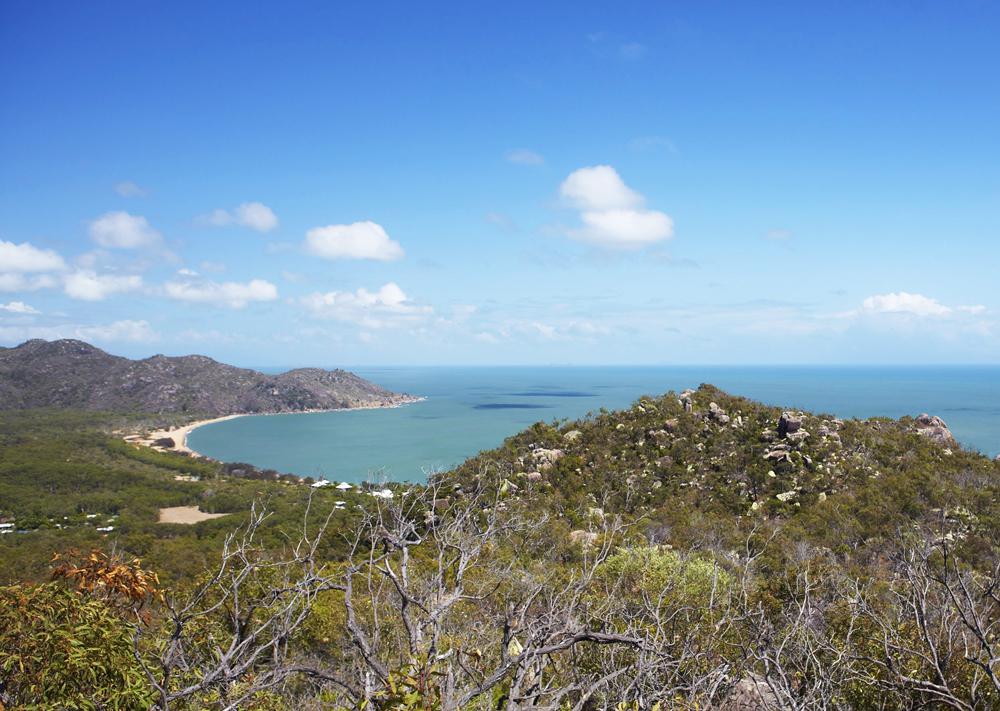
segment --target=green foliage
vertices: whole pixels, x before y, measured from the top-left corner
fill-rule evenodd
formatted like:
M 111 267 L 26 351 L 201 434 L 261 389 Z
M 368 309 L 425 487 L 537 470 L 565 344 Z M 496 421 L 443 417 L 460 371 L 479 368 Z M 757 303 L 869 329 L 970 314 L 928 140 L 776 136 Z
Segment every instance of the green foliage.
M 361 709 L 373 708 L 382 711 L 439 711 L 443 708 L 439 680 L 444 674 L 438 666 L 429 662 L 425 657 L 407 664 L 396 670 L 390 671 L 388 680 L 384 688 L 375 693 L 370 704 L 362 703 Z
M 112 547 L 144 560 L 158 572 L 165 583 L 190 581 L 213 563 L 224 536 L 243 521 L 252 501 L 264 498 L 274 512 L 263 534 L 268 545 L 281 546 L 287 539 L 284 534 L 301 527 L 302 510 L 310 490 L 297 480 L 279 481 L 229 476 L 223 464 L 173 453 L 159 452 L 122 441 L 123 432 L 163 423 L 161 416 L 151 423 L 145 416 L 86 412 L 32 411 L 0 412 L 0 521 L 12 521 L 21 533 L 0 534 L 0 583 L 30 580 L 40 581 L 48 578 L 48 562 L 54 552 Z M 232 515 L 191 525 L 159 524 L 159 508 L 194 505 L 209 513 L 226 513 Z M 338 499 L 357 500 L 360 494 L 320 491 L 315 494 L 320 503 Z M 323 552 L 333 559 L 341 555 L 342 540 L 332 536 Z M 335 513 L 335 521 L 349 521 L 354 514 L 347 510 Z M 180 475 L 200 476 L 200 481 L 176 480 Z M 316 507 L 326 512 L 330 503 Z M 112 532 L 97 531 L 111 525 Z
M 18 709 L 148 709 L 153 697 L 145 675 L 133 653 L 131 627 L 100 600 L 92 599 L 50 583 L 38 586 L 0 587 L 0 685 L 7 697 Z
M 666 595 L 666 602 L 678 606 L 698 606 L 711 595 L 721 600 L 728 594 L 733 582 L 732 576 L 706 557 L 683 558 L 675 551 L 661 547 L 635 547 L 620 550 L 608 558 L 598 569 L 598 580 L 610 584 L 617 585 L 626 598 L 639 598 L 644 594 L 654 597 Z

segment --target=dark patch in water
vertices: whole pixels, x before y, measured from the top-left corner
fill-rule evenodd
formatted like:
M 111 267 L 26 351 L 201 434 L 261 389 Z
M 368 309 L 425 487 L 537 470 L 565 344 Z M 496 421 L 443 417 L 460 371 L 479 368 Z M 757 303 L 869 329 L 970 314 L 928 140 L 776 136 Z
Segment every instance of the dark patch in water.
M 595 397 L 597 394 L 583 391 L 561 391 L 539 390 L 528 391 L 511 393 L 511 396 L 518 397 L 559 397 L 568 398 Z
M 472 406 L 478 410 L 495 410 L 518 409 L 548 409 L 548 406 L 535 404 L 517 403 L 483 403 Z
M 982 407 L 951 407 L 941 409 L 942 412 L 962 412 L 983 413 L 992 414 L 990 415 L 1000 414 L 1000 408 Z

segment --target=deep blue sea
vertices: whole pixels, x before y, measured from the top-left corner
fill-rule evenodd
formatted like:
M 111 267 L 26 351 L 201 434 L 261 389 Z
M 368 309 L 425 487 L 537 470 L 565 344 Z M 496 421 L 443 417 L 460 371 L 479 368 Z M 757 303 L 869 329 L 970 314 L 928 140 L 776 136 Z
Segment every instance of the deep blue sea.
M 426 397 L 426 401 L 394 409 L 246 417 L 207 425 L 192 432 L 188 443 L 195 451 L 224 461 L 241 461 L 294 474 L 355 482 L 370 479 L 422 482 L 426 471 L 449 467 L 482 450 L 496 447 L 507 437 L 538 421 L 580 417 L 602 408 L 624 408 L 640 397 L 711 383 L 731 393 L 773 404 L 832 414 L 839 417 L 902 416 L 928 412 L 942 417 L 963 445 L 994 457 L 1000 450 L 1000 367 L 620 367 L 424 367 L 354 368 L 354 372 L 392 390 Z

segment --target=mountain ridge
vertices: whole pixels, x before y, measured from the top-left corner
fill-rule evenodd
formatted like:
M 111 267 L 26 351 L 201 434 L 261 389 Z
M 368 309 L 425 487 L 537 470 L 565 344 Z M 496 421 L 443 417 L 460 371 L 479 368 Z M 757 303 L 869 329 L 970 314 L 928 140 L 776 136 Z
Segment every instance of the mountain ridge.
M 299 368 L 275 375 L 225 364 L 203 355 L 168 356 L 161 354 L 138 360 L 112 355 L 86 342 L 72 339 L 49 341 L 33 339 L 11 348 L 0 348 L 0 409 L 57 408 L 77 408 L 87 410 L 123 410 L 154 413 L 185 413 L 214 416 L 396 406 L 414 401 L 412 396 L 392 392 L 343 369 Z

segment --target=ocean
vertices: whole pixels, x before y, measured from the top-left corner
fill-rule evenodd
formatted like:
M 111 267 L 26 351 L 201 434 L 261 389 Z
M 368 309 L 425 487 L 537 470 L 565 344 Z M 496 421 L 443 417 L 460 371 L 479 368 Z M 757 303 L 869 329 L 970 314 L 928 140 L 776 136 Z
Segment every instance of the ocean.
M 962 445 L 994 457 L 1000 450 L 1000 366 L 911 367 L 552 367 L 416 367 L 354 368 L 354 372 L 392 390 L 427 397 L 421 402 L 393 409 L 245 417 L 206 425 L 193 431 L 187 441 L 193 450 L 220 460 L 244 462 L 297 475 L 351 482 L 370 480 L 423 482 L 428 471 L 448 468 L 485 449 L 497 447 L 507 437 L 536 422 L 586 416 L 589 412 L 626 407 L 640 397 L 711 383 L 728 392 L 772 404 L 825 413 L 843 418 L 914 415 L 926 412 L 942 417 Z

